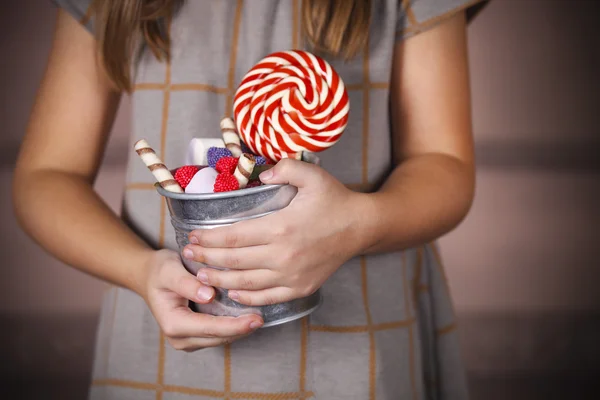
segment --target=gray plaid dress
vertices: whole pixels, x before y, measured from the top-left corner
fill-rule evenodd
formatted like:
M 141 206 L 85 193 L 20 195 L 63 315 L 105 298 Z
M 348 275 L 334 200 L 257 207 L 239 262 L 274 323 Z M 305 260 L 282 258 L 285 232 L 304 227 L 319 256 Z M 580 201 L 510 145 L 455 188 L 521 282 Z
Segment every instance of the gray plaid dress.
M 107 292 L 100 314 L 90 399 L 152 399 L 175 400 L 208 399 L 466 399 L 467 393 L 452 304 L 445 275 L 434 243 L 398 252 L 352 259 L 335 273 L 322 288 L 325 303 L 310 317 L 280 326 L 260 330 L 248 338 L 228 346 L 187 353 L 173 350 L 165 341 L 156 322 L 142 299 L 128 290 L 113 288 Z M 219 124 L 221 117 L 231 114 L 233 92 L 247 71 L 270 52 L 301 48 L 300 0 L 189 0 L 172 21 L 173 55 L 171 64 L 159 63 L 146 51 L 137 65 L 133 101 L 131 143 L 145 137 L 169 166 L 181 164 L 189 140 L 194 137 L 220 137 Z M 428 29 L 461 10 L 475 11 L 481 0 L 377 0 L 375 6 L 370 48 L 349 63 L 329 59 L 348 87 L 351 105 L 349 125 L 340 142 L 321 154 L 324 168 L 354 190 L 373 191 L 391 170 L 389 115 L 389 81 L 394 43 Z M 163 201 L 153 188 L 153 176 L 131 150 L 123 215 L 131 227 L 153 246 L 177 249 L 174 233 Z M 93 19 L 89 15 L 89 0 L 54 0 L 92 31 Z

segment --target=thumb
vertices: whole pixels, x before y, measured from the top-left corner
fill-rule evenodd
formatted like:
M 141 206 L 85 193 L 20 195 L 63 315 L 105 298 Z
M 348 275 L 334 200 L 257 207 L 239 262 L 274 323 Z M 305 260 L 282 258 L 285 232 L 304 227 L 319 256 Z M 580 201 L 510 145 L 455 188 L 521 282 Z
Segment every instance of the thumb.
M 321 170 L 318 166 L 302 161 L 287 158 L 281 160 L 273 167 L 263 172 L 259 176 L 260 180 L 266 184 L 289 184 L 301 188 L 305 188 L 320 183 L 322 179 Z

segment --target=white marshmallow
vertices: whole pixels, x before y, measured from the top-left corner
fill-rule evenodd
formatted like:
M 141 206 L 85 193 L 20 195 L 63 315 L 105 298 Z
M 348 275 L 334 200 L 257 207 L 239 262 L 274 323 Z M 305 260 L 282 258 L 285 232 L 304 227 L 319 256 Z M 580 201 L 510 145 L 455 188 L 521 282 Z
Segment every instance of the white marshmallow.
M 193 194 L 208 193 L 214 193 L 214 186 L 218 173 L 214 168 L 206 167 L 197 172 L 193 177 L 185 189 L 185 193 Z
M 223 139 L 205 138 L 194 138 L 189 143 L 186 155 L 185 161 L 185 165 L 208 165 L 207 156 L 208 149 L 211 147 L 217 147 L 224 148 L 226 147 Z

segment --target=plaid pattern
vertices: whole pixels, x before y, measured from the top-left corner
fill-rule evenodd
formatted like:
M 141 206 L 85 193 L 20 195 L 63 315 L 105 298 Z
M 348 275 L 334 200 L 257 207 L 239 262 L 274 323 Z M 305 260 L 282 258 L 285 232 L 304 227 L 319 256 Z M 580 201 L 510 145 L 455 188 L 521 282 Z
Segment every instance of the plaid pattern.
M 157 399 L 170 400 L 219 399 L 466 399 L 467 395 L 457 339 L 455 319 L 445 274 L 434 244 L 400 252 L 355 258 L 338 270 L 323 286 L 324 304 L 316 313 L 302 320 L 262 330 L 231 345 L 188 354 L 170 349 L 143 300 L 127 290 L 114 288 L 105 296 L 99 327 L 90 399 Z M 182 161 L 187 144 L 192 137 L 220 137 L 219 120 L 230 113 L 235 87 L 253 65 L 270 52 L 301 47 L 300 20 L 301 0 L 225 1 L 224 0 L 188 1 L 170 25 L 173 41 L 173 57 L 170 64 L 160 64 L 145 53 L 138 68 L 133 101 L 133 128 L 131 143 L 142 137 L 147 139 L 167 165 L 176 166 Z M 385 177 L 391 166 L 388 105 L 391 62 L 395 41 L 425 30 L 480 1 L 458 0 L 381 0 L 376 3 L 372 39 L 368 49 L 349 63 L 329 60 L 348 86 L 351 104 L 350 122 L 340 142 L 321 155 L 324 168 L 355 190 L 370 190 Z M 178 249 L 165 205 L 153 188 L 153 177 L 131 151 L 123 213 L 131 226 L 153 246 Z M 87 0 L 54 0 L 91 29 Z

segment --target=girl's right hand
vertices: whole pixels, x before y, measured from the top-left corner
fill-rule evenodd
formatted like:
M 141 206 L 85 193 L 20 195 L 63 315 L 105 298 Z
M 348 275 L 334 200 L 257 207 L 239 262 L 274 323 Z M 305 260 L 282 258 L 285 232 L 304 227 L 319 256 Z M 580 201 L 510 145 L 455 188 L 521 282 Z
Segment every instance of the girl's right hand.
M 214 296 L 214 288 L 204 285 L 184 268 L 178 253 L 170 250 L 154 250 L 147 267 L 146 283 L 144 287 L 144 293 L 140 293 L 145 300 L 168 341 L 175 349 L 189 352 L 204 348 L 218 346 L 232 342 L 253 332 L 264 323 L 259 315 L 248 315 L 237 317 L 220 317 L 194 312 L 188 307 L 188 300 L 197 303 L 210 303 Z

